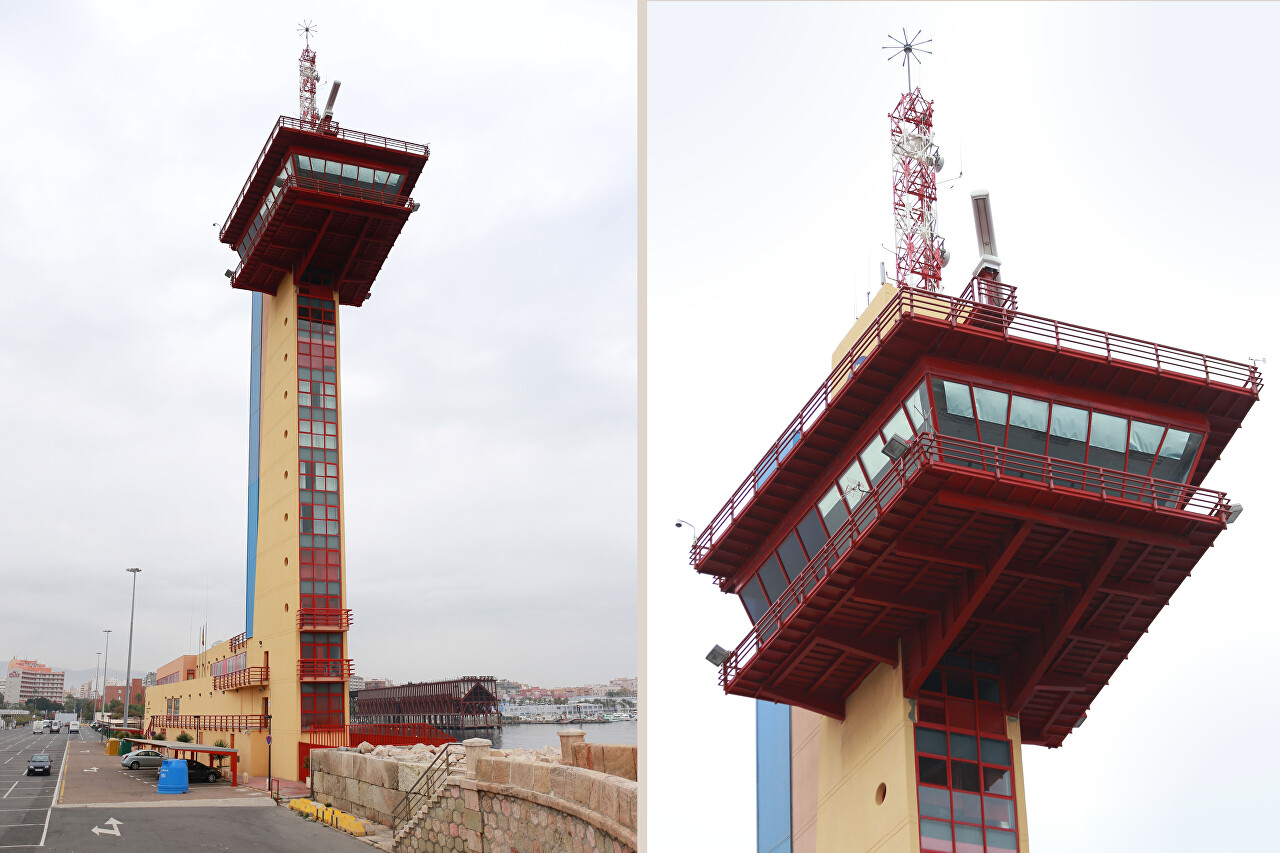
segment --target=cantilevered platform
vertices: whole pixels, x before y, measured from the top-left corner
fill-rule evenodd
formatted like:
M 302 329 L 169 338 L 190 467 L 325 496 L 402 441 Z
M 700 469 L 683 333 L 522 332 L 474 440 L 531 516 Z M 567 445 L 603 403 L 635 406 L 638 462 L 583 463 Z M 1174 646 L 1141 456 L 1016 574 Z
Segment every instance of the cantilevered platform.
M 697 571 L 727 579 L 748 561 L 768 533 L 782 522 L 859 432 L 912 365 L 924 358 L 1017 373 L 1034 383 L 1083 385 L 1122 409 L 1130 397 L 1206 416 L 1210 425 L 1201 457 L 1188 482 L 1199 484 L 1256 400 L 1262 385 L 1261 374 L 1252 366 L 948 296 L 901 288 L 814 394 L 694 543 L 691 562 Z
M 410 213 L 416 206 L 410 194 L 429 156 L 428 146 L 340 128 L 330 120 L 314 127 L 297 119 L 280 116 L 219 235 L 221 241 L 237 249 L 242 259 L 231 279 L 232 287 L 273 294 L 284 274 L 293 271 L 298 278 L 309 269 L 322 273 L 339 292 L 341 304 L 358 306 L 368 298 L 372 284 Z M 316 160 L 318 169 L 310 169 L 310 160 Z
M 903 288 L 894 295 L 693 546 L 690 562 L 726 590 L 743 595 L 755 627 L 722 664 L 721 682 L 727 692 L 786 703 L 843 719 L 846 699 L 878 663 L 902 667 L 904 694 L 915 699 L 947 654 L 965 654 L 997 663 L 1005 712 L 1019 716 L 1024 743 L 1059 746 L 1233 515 L 1226 495 L 1198 486 L 1259 395 L 1262 377 L 1250 366 L 1018 313 L 1010 308 Z M 1032 453 L 957 435 L 930 402 L 945 382 L 969 396 L 969 379 L 1008 402 L 1010 393 L 1038 396 L 1101 425 L 1120 424 L 1122 442 L 1132 441 L 1128 424 L 1169 423 L 1169 434 L 1204 436 L 1198 457 L 1186 450 L 1186 483 L 1064 458 L 1053 442 Z M 846 479 L 859 461 L 873 477 L 869 489 Z M 905 441 L 891 454 L 884 447 L 892 432 Z M 994 431 L 1001 443 L 1009 425 L 1001 414 Z M 1124 468 L 1145 452 L 1119 452 Z M 908 399 L 929 409 L 903 409 Z

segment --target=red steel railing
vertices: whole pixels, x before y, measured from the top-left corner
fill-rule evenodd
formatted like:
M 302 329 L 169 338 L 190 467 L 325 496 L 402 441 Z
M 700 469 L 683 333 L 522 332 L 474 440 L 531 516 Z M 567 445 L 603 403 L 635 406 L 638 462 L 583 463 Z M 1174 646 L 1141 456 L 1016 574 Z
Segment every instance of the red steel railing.
M 234 654 L 241 650 L 247 646 L 247 639 L 245 631 L 240 633 L 229 640 L 230 651 Z
M 427 745 L 438 745 L 457 741 L 454 737 L 435 727 L 424 723 L 397 723 L 375 724 L 362 723 L 339 726 L 315 726 L 302 732 L 301 739 L 314 746 L 325 747 L 342 747 L 357 746 L 365 740 L 373 745 L 410 746 L 420 743 Z
M 213 688 L 220 690 L 237 689 L 242 687 L 269 684 L 269 667 L 249 667 L 227 674 L 213 677 Z
M 823 580 L 842 563 L 844 555 L 857 544 L 876 518 L 892 504 L 894 498 L 927 467 L 948 466 L 996 478 L 1011 478 L 1045 490 L 1069 489 L 1087 493 L 1106 502 L 1121 501 L 1157 511 L 1215 518 L 1225 523 L 1230 506 L 1225 493 L 989 445 L 950 436 L 927 434 L 915 439 L 854 508 L 849 517 L 772 604 L 721 666 L 720 684 L 727 687 L 754 658 L 761 648 L 817 590 Z
M 264 715 L 154 715 L 149 718 L 149 728 L 153 731 L 163 730 L 174 728 L 186 730 L 213 731 L 261 731 L 266 729 L 266 720 Z
M 797 444 L 818 421 L 845 386 L 857 379 L 865 363 L 904 316 L 953 325 L 998 325 L 1006 337 L 1046 348 L 1097 356 L 1153 370 L 1245 390 L 1256 397 L 1262 386 L 1261 376 L 1255 367 L 1127 337 L 913 288 L 901 288 L 849 350 L 692 545 L 690 563 L 696 567 L 704 561 L 726 530 L 750 507 L 757 492 L 764 487 Z
M 341 609 L 301 608 L 297 611 L 299 629 L 306 630 L 316 629 L 345 631 L 349 629 L 352 620 L 351 609 Z
M 334 680 L 338 679 L 349 680 L 353 671 L 353 659 L 299 659 L 298 664 L 298 675 L 301 680 Z
M 430 154 L 428 145 L 407 142 L 364 132 L 342 129 L 335 123 L 331 121 L 324 126 L 323 135 L 340 139 L 383 148 L 389 150 L 395 150 L 429 158 Z M 282 127 L 319 133 L 319 128 L 296 118 L 281 116 L 278 120 L 262 149 L 248 177 L 220 231 L 219 239 L 224 241 L 231 221 L 240 207 L 254 178 L 263 164 L 265 156 Z

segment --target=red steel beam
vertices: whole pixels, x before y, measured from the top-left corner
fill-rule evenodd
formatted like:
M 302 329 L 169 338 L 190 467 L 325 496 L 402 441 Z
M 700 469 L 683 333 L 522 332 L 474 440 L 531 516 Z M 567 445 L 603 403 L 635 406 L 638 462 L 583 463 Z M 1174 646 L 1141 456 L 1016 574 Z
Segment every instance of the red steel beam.
M 1013 698 L 1008 707 L 1013 714 L 1020 714 L 1077 624 L 1096 594 L 1102 587 L 1110 572 L 1129 543 L 1129 539 L 1116 539 L 1105 558 L 1099 561 L 1082 590 L 1066 589 L 1055 603 L 1062 602 L 1065 606 L 1052 607 L 1046 619 L 1047 631 L 1032 636 L 1023 644 L 1021 664 L 1025 673 L 1020 679 L 1010 679 Z
M 1157 544 L 1182 550 L 1191 548 L 1192 544 L 1189 538 L 1053 511 L 944 489 L 939 492 L 938 501 L 940 505 L 958 509 L 977 510 L 1003 516 L 1036 521 L 1056 527 L 1088 533 L 1111 539 L 1132 539 L 1146 543 Z M 1212 519 L 1208 516 L 1204 516 L 1206 522 Z
M 924 681 L 937 665 L 1031 532 L 1033 525 L 1025 520 L 1003 545 L 999 554 L 985 569 L 975 570 L 964 577 L 948 596 L 939 618 L 927 620 L 923 630 L 918 632 L 916 642 L 910 644 L 910 654 L 904 654 L 904 666 L 911 675 L 905 681 L 905 695 L 915 697 Z

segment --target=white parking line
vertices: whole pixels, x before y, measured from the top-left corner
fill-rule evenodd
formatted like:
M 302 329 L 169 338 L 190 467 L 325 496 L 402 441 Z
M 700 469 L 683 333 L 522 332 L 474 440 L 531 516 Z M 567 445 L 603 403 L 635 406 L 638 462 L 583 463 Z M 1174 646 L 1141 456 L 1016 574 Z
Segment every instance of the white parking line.
M 57 783 L 55 787 L 55 791 L 61 787 L 70 747 L 70 742 L 68 742 L 64 752 Z M 44 846 L 46 836 L 51 813 L 54 804 L 52 800 L 47 811 L 40 843 L 40 847 Z
M 9 790 L 3 797 L 3 799 L 7 799 L 10 793 L 12 793 L 13 789 L 17 787 L 18 783 L 19 782 L 15 781 Z

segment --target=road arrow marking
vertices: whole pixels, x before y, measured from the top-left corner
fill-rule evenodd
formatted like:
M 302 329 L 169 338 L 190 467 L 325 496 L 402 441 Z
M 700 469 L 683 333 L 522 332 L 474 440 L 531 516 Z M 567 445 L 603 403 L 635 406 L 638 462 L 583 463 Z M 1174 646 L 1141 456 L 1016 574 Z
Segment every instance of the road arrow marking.
M 119 828 L 122 822 L 114 818 L 111 818 L 104 822 L 110 826 L 110 829 L 104 829 L 94 826 L 91 831 L 95 834 L 102 835 L 104 834 L 118 837 L 121 835 Z

